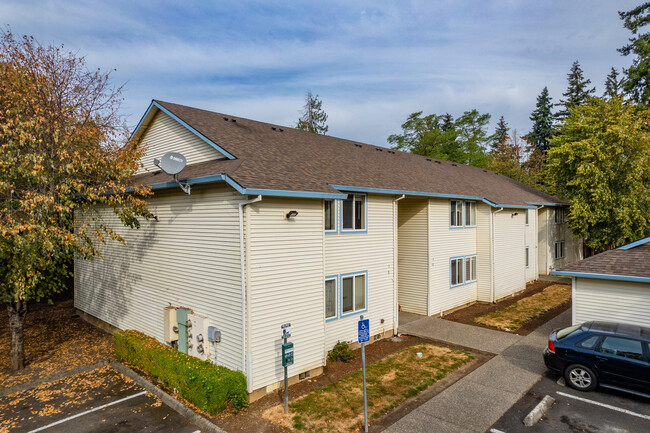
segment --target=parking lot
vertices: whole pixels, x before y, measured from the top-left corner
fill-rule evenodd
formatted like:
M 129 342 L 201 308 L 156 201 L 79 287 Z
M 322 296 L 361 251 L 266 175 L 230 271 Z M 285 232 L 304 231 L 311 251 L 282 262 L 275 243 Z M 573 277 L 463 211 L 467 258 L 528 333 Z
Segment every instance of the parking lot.
M 590 392 L 581 392 L 557 383 L 561 375 L 549 372 L 492 427 L 492 433 L 503 432 L 507 433 L 520 432 L 542 432 L 546 433 L 567 432 L 602 433 L 600 432 L 633 433 L 650 431 L 650 399 L 616 391 L 599 388 Z M 556 399 L 555 403 L 538 423 L 531 427 L 525 427 L 522 422 L 525 416 L 543 399 L 546 394 Z
M 0 398 L 0 433 L 9 432 L 64 432 L 68 433 L 95 432 L 166 432 L 193 433 L 201 431 L 154 396 L 148 393 L 133 382 L 109 367 L 104 367 L 93 371 L 72 376 L 55 382 L 44 384 L 36 388 Z

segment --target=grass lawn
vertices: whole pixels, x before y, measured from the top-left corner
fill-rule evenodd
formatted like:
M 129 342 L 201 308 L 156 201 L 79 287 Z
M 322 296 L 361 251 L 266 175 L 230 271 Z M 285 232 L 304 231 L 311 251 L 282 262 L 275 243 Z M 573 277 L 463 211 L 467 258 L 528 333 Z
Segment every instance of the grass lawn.
M 416 395 L 454 370 L 474 359 L 470 353 L 429 344 L 418 344 L 394 353 L 366 367 L 368 400 L 368 415 L 371 420 L 389 411 L 408 398 Z M 282 405 L 271 408 L 264 413 L 264 417 L 295 431 L 326 432 L 351 431 L 363 425 L 363 407 L 362 372 L 358 371 L 338 381 L 310 393 L 290 403 L 289 415 L 284 414 Z M 417 356 L 418 351 L 423 357 Z
M 492 327 L 502 330 L 516 330 L 530 320 L 543 314 L 548 311 L 565 303 L 571 301 L 571 286 L 563 284 L 555 284 L 545 288 L 543 291 L 522 299 L 504 308 L 475 318 L 474 321 L 480 324 Z

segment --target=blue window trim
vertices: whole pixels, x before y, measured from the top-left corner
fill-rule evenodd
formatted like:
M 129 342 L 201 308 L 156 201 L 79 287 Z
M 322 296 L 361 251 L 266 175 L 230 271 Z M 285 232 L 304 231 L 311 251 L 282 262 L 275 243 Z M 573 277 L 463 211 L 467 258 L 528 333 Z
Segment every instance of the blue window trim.
M 339 285 L 340 289 L 340 296 L 339 294 L 340 302 L 340 311 L 339 317 L 343 318 L 363 313 L 368 311 L 368 306 L 369 302 L 368 297 L 368 284 L 369 286 L 368 271 L 366 270 L 355 272 L 339 274 L 339 280 L 341 284 Z M 342 281 L 344 277 L 355 276 L 358 275 L 365 275 L 365 309 L 346 313 L 343 313 L 342 308 Z M 354 298 L 353 300 L 353 308 L 354 306 Z M 353 291 L 353 297 L 354 295 L 354 289 Z
M 339 229 L 339 234 L 359 234 L 368 233 L 368 194 L 361 194 L 352 192 L 351 194 L 356 195 L 364 195 L 364 229 L 360 230 L 352 229 L 347 229 L 343 228 L 343 209 L 342 200 L 340 200 L 339 213 L 340 211 L 339 218 L 340 222 Z M 354 199 L 353 201 L 353 207 L 354 205 Z M 346 194 L 346 199 L 348 194 Z
M 466 284 L 465 279 L 465 275 L 464 260 L 465 256 L 457 256 L 453 257 L 450 257 L 449 262 L 449 275 L 450 279 L 449 282 L 450 288 L 456 288 L 462 286 Z M 452 285 L 452 271 L 451 262 L 454 260 L 459 260 L 457 259 L 461 259 L 461 263 L 463 282 L 455 285 Z
M 326 316 L 325 320 L 326 322 L 330 322 L 338 319 L 339 317 L 339 276 L 335 274 L 336 275 L 325 276 L 324 283 L 324 290 L 325 288 L 325 282 L 329 280 L 334 280 L 335 282 L 335 314 L 333 317 L 327 318 Z
M 526 253 L 526 257 L 528 264 L 526 265 L 526 269 L 528 269 L 530 264 L 530 252 L 529 245 L 526 245 L 525 248 Z
M 474 270 L 477 277 L 476 279 L 471 280 L 467 281 L 466 279 L 464 284 L 472 284 L 477 282 L 478 274 L 478 272 L 476 270 L 476 266 L 478 262 L 478 259 L 476 259 L 476 264 Z M 464 272 L 466 275 L 466 266 L 465 261 L 466 259 L 474 257 L 475 259 L 477 256 L 477 254 L 472 254 L 464 256 L 463 265 L 464 263 Z
M 330 230 L 324 230 L 325 235 L 327 235 L 338 234 L 339 230 L 338 220 L 339 222 L 338 214 L 339 200 L 333 199 L 324 199 L 323 204 L 323 212 L 325 212 L 325 201 L 327 200 L 331 200 L 334 207 L 334 229 Z
M 553 270 L 551 273 L 556 276 L 572 277 L 587 278 L 600 279 L 633 282 L 646 283 L 650 283 L 650 277 L 645 277 L 625 275 L 619 275 L 605 274 L 593 273 L 577 272 L 559 271 Z

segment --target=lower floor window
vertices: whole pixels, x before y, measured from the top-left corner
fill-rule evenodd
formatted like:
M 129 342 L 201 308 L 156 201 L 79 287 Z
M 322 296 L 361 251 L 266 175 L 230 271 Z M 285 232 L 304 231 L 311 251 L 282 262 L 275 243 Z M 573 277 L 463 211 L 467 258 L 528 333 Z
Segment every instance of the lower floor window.
M 363 274 L 356 275 L 344 276 L 341 281 L 342 287 L 342 314 L 360 311 L 366 309 L 366 275 Z
M 466 282 L 476 281 L 476 256 L 465 257 L 466 279 L 465 277 Z
M 556 241 L 555 244 L 555 259 L 561 259 L 565 257 L 565 242 L 563 241 Z
M 473 256 L 458 257 L 450 259 L 450 284 L 452 287 L 476 281 L 477 277 L 477 255 L 471 255 Z
M 451 261 L 451 286 L 458 285 L 464 283 L 463 272 L 463 258 L 452 258 Z
M 330 278 L 325 280 L 325 315 L 326 319 L 336 317 L 336 278 Z

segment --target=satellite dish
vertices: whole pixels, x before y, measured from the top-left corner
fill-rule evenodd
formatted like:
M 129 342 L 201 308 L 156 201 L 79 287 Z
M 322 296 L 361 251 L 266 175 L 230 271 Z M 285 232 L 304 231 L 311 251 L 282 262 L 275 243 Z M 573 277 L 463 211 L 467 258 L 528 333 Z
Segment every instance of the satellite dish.
M 178 180 L 176 175 L 184 169 L 186 165 L 186 159 L 183 154 L 176 152 L 170 152 L 163 155 L 161 159 L 154 158 L 154 164 L 168 174 L 173 176 L 176 182 L 186 194 L 190 195 L 190 184 L 188 183 L 183 184 Z
M 179 173 L 183 170 L 186 165 L 186 160 L 185 156 L 180 153 L 175 152 L 171 152 L 162 156 L 161 160 L 156 163 L 157 159 L 154 160 L 154 164 L 161 168 L 164 172 L 170 175 L 175 175 Z

